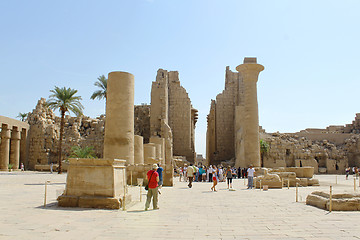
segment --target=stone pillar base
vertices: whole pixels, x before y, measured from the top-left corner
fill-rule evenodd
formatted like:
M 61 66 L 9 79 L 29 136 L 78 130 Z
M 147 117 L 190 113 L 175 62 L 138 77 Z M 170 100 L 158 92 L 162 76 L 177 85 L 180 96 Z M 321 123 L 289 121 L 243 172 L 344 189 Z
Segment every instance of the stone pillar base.
M 102 208 L 109 209 L 119 209 L 122 205 L 121 203 L 125 193 L 125 202 L 131 201 L 131 197 L 126 195 L 126 179 L 125 160 L 111 159 L 69 159 L 70 164 L 69 166 L 66 184 L 66 189 L 63 195 L 59 196 L 58 201 L 58 205 L 64 207 Z
M 70 196 L 62 195 L 58 197 L 58 206 L 65 207 L 72 207 L 89 208 L 110 209 L 119 209 L 123 207 L 123 199 L 112 198 L 108 197 L 82 196 L 84 197 Z M 131 201 L 131 197 L 130 195 L 125 197 L 125 199 L 126 205 L 130 203 Z

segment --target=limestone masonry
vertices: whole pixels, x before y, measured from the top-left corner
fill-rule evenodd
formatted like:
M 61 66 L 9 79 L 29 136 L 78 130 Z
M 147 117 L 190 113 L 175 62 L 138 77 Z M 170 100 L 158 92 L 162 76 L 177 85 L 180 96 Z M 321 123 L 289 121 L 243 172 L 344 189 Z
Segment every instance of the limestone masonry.
M 261 127 L 257 126 L 257 132 L 259 137 L 269 144 L 268 152 L 264 153 L 262 159 L 257 156 L 246 156 L 246 152 L 253 143 L 254 147 L 259 147 L 257 141 L 255 132 L 252 133 L 254 137 L 250 137 L 251 143 L 247 145 L 248 138 L 246 136 L 249 132 L 249 124 L 258 124 L 257 113 L 256 83 L 259 72 L 264 68 L 257 63 L 255 58 L 245 58 L 244 63 L 236 68 L 240 72 L 232 72 L 229 67 L 226 67 L 225 76 L 225 88 L 222 93 L 218 94 L 215 100 L 211 100 L 209 113 L 207 117 L 206 160 L 207 164 L 219 164 L 224 162 L 233 164 L 238 167 L 247 167 L 251 164 L 270 168 L 310 166 L 314 168 L 315 173 L 345 173 L 345 167 L 360 166 L 360 113 L 356 114 L 355 120 L 350 124 L 343 126 L 330 126 L 324 129 L 306 129 L 296 133 L 266 133 Z M 255 70 L 251 73 L 247 73 L 251 67 Z M 255 150 L 252 151 L 260 154 L 260 150 Z M 254 80 L 246 81 L 247 78 L 251 78 Z

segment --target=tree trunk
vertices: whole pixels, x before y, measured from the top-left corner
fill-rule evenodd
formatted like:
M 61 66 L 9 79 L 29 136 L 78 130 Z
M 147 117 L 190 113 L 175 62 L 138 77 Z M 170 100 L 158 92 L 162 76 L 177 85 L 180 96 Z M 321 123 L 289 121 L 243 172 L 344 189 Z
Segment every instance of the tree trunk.
M 65 112 L 63 111 L 61 111 L 61 117 L 60 132 L 60 136 L 58 150 L 58 157 L 59 155 L 58 162 L 58 174 L 61 174 L 62 172 L 62 142 L 63 138 L 64 124 Z

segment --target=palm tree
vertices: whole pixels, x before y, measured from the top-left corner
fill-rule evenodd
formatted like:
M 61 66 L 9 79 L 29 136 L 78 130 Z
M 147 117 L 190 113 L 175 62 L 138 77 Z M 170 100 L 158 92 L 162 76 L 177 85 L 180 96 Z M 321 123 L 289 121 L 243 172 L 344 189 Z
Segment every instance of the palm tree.
M 21 121 L 25 122 L 27 117 L 28 117 L 28 113 L 22 113 L 20 111 L 17 117 L 18 119 L 19 117 Z
M 78 146 L 73 146 L 71 150 L 72 150 L 72 155 L 71 153 L 70 157 L 75 158 L 96 158 L 94 149 L 91 147 L 85 146 L 87 147 L 82 148 Z
M 107 95 L 107 80 L 104 75 L 102 75 L 97 78 L 99 80 L 94 83 L 95 86 L 100 88 L 100 90 L 96 90 L 91 96 L 90 98 L 93 100 L 97 98 L 98 99 L 100 100 L 105 98 L 106 101 Z
M 77 92 L 77 90 L 69 88 L 64 88 L 66 87 L 60 88 L 56 86 L 53 90 L 50 90 L 51 94 L 46 104 L 49 108 L 54 110 L 59 109 L 61 116 L 60 132 L 60 136 L 58 148 L 58 161 L 59 165 L 58 172 L 60 175 L 62 171 L 61 166 L 62 144 L 64 128 L 64 121 L 66 112 L 73 112 L 78 116 L 82 115 L 83 105 L 79 101 L 83 99 L 79 96 L 74 96 Z
M 263 166 L 263 160 L 264 156 L 269 150 L 269 144 L 265 141 L 262 139 L 260 139 L 260 147 L 261 163 L 262 168 Z

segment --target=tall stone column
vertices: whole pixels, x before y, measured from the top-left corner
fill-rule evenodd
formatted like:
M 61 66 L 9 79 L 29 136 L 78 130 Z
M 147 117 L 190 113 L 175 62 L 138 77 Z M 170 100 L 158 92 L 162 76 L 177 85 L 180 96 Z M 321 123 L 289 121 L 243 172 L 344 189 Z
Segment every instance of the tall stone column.
M 20 132 L 18 128 L 19 127 L 13 126 L 11 134 L 11 138 L 10 155 L 10 164 L 14 165 L 13 166 L 13 169 L 19 169 L 20 151 Z
M 107 89 L 106 119 L 105 126 L 104 151 L 104 158 L 115 159 L 125 159 L 127 164 L 134 164 L 134 77 L 132 74 L 125 72 L 110 72 L 108 76 Z
M 20 149 L 20 162 L 21 162 L 26 166 L 28 166 L 26 153 L 27 143 L 27 129 L 25 129 L 23 128 L 21 132 Z
M 252 165 L 255 167 L 260 167 L 260 157 L 259 124 L 258 110 L 257 91 L 257 84 L 259 73 L 264 70 L 264 66 L 257 64 L 256 58 L 245 58 L 244 63 L 236 67 L 236 70 L 240 72 L 243 77 L 244 87 L 244 102 L 243 131 L 244 145 L 245 153 L 245 157 L 247 165 Z
M 10 137 L 11 137 L 10 133 L 10 129 L 8 129 L 8 125 L 6 124 L 2 124 L 1 133 L 1 149 L 0 154 L 1 152 L 0 159 L 0 170 L 8 170 L 9 159 L 10 141 Z

